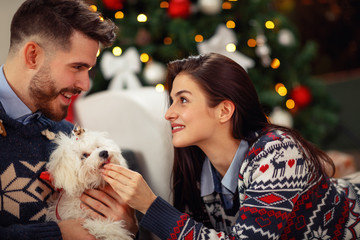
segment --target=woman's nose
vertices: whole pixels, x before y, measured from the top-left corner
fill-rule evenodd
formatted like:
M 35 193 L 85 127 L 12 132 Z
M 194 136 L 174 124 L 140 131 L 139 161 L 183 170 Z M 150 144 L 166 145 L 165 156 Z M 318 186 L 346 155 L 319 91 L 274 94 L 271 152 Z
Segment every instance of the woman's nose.
M 168 109 L 166 113 L 165 114 L 165 119 L 169 121 L 174 120 L 176 117 L 177 116 L 174 110 L 173 109 L 172 104 Z

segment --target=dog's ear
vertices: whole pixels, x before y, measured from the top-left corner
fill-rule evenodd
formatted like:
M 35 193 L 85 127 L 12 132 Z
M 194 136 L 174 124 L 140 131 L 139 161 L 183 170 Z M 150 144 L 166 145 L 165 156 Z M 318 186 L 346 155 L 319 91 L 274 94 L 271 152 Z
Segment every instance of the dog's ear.
M 61 135 L 55 140 L 58 146 L 52 153 L 46 167 L 48 171 L 52 177 L 52 182 L 55 188 L 62 189 L 68 193 L 69 195 L 73 195 L 78 194 L 78 188 L 77 190 L 78 182 L 78 175 L 79 163 L 77 157 L 78 156 L 74 156 L 74 152 L 69 149 L 70 142 L 68 142 L 69 137 L 65 135 Z
M 73 163 L 72 158 L 66 155 L 66 153 L 61 156 L 52 155 L 52 157 L 49 162 L 47 166 L 48 166 L 48 171 L 50 174 L 52 178 L 52 182 L 55 188 L 62 189 L 70 195 L 74 195 L 78 194 L 78 190 L 77 188 L 78 184 L 77 169 L 79 168 L 74 165 L 76 164 L 70 164 Z

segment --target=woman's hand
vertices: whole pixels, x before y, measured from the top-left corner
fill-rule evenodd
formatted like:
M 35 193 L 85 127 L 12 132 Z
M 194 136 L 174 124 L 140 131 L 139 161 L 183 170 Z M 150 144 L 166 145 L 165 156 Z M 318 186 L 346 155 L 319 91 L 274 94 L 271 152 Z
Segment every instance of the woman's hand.
M 92 218 L 107 218 L 111 219 L 115 221 L 124 220 L 126 223 L 126 227 L 132 234 L 136 235 L 138 228 L 138 223 L 136 218 L 134 209 L 130 208 L 127 204 L 123 203 L 119 195 L 115 192 L 111 186 L 108 185 L 101 189 L 94 189 L 86 190 L 80 199 L 83 202 L 82 207 L 92 210 L 90 214 Z
M 148 185 L 143 178 L 142 175 L 136 172 L 118 165 L 110 164 L 106 164 L 102 172 L 104 180 L 111 185 L 114 190 L 115 190 L 122 200 L 125 203 L 144 214 L 145 214 L 148 209 L 153 202 L 156 198 L 156 195 L 152 191 Z

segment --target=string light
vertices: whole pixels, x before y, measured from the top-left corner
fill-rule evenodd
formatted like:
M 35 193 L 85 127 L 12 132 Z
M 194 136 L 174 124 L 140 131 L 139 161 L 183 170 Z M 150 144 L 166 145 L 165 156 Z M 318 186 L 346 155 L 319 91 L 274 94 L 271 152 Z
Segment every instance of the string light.
M 137 17 L 137 21 L 140 22 L 146 22 L 147 20 L 147 16 L 144 14 L 139 14 Z
M 274 58 L 271 63 L 271 67 L 274 69 L 275 69 L 279 68 L 280 64 L 280 63 L 279 59 L 275 58 Z
M 278 90 L 280 87 L 284 87 L 284 84 L 280 83 L 277 83 L 275 86 L 275 91 L 278 92 Z
M 277 91 L 280 96 L 285 96 L 287 94 L 287 90 L 286 87 L 282 86 L 283 87 L 279 87 L 278 91 Z
M 199 34 L 198 33 L 195 37 L 195 42 L 202 42 L 203 40 L 203 36 Z
M 97 12 L 97 6 L 95 5 L 91 5 L 90 6 L 89 5 L 90 11 L 95 12 Z
M 120 56 L 122 53 L 122 49 L 119 47 L 117 46 L 113 48 L 112 51 L 113 55 L 116 56 Z
M 159 92 L 164 92 L 165 90 L 165 88 L 163 84 L 157 84 L 155 88 L 156 91 Z
M 172 44 L 172 38 L 170 37 L 165 37 L 163 41 L 165 45 L 169 45 Z
M 104 22 L 102 21 L 104 21 L 104 18 L 100 15 L 99 14 L 100 21 Z
M 255 47 L 257 44 L 256 40 L 252 38 L 250 38 L 249 40 L 248 38 L 247 45 L 250 47 Z
M 266 21 L 265 26 L 267 29 L 274 29 L 275 27 L 275 26 L 274 22 L 273 22 L 269 20 L 270 21 Z
M 286 106 L 288 109 L 292 109 L 295 108 L 295 101 L 292 99 L 288 99 L 286 102 Z
M 140 61 L 144 63 L 148 62 L 150 58 L 148 54 L 146 53 L 142 53 L 140 56 Z
M 284 89 L 282 88 L 286 89 L 284 85 L 285 84 L 279 83 L 278 82 L 275 86 L 275 91 L 279 93 L 279 91 L 283 91 L 280 89 Z
M 284 87 L 280 87 L 278 90 L 278 94 L 281 96 L 285 96 L 287 93 L 287 89 Z
M 229 52 L 235 52 L 236 50 L 236 45 L 234 43 L 230 43 L 226 45 L 226 51 Z
M 230 2 L 224 2 L 222 5 L 222 9 L 223 9 L 226 10 L 224 9 L 228 10 L 232 8 L 232 6 Z
M 234 21 L 230 20 L 226 22 L 226 24 L 227 28 L 231 29 L 235 28 L 236 25 Z
M 124 17 L 124 13 L 121 11 L 117 11 L 115 14 L 115 19 L 123 19 Z
M 160 4 L 160 8 L 169 8 L 169 3 L 166 1 L 162 1 Z

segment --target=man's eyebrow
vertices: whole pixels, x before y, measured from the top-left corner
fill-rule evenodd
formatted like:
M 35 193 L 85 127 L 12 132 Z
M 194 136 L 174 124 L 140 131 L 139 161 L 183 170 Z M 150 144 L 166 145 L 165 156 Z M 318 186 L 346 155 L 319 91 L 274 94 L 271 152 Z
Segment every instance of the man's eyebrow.
M 96 65 L 92 66 L 84 62 L 74 62 L 73 65 L 81 66 L 85 67 L 89 69 L 95 66 Z

